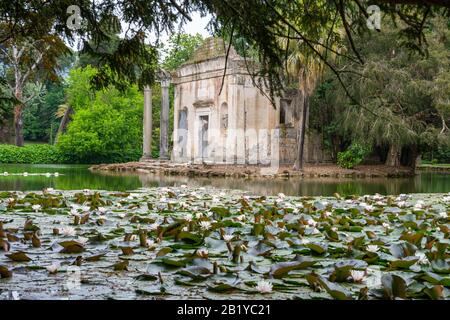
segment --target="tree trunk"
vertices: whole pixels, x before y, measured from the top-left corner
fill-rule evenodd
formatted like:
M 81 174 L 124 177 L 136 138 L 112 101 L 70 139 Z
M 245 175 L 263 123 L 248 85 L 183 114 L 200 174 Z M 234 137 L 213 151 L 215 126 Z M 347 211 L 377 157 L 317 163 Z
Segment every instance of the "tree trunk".
M 411 160 L 410 164 L 411 168 L 413 174 L 415 174 L 417 165 L 420 164 L 420 156 L 418 152 L 418 149 L 416 145 L 413 145 L 411 148 Z
M 306 132 L 307 120 L 309 104 L 309 97 L 305 94 L 303 98 L 303 105 L 302 116 L 300 124 L 299 133 L 298 156 L 295 163 L 294 168 L 294 170 L 302 170 L 304 165 L 304 149 Z
M 58 130 L 57 135 L 55 140 L 55 144 L 58 140 L 59 136 L 65 132 L 68 124 L 69 123 L 71 119 L 71 115 L 73 114 L 73 108 L 70 106 L 68 106 L 66 111 L 65 111 L 64 115 L 61 120 Z
M 397 145 L 393 144 L 391 144 L 388 152 L 385 164 L 388 166 L 395 167 L 399 167 L 400 163 L 401 148 Z
M 21 147 L 24 145 L 23 128 L 23 104 L 20 102 L 22 98 L 22 88 L 18 87 L 17 86 L 14 93 L 15 95 L 16 100 L 17 98 L 17 103 L 14 107 L 14 117 L 15 139 L 15 145 Z

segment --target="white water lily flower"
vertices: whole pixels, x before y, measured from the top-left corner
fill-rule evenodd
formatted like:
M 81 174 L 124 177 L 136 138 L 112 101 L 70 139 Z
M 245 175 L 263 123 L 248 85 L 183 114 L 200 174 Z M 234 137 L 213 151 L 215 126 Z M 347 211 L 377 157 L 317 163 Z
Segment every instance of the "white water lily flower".
M 234 235 L 225 234 L 223 237 L 224 241 L 229 242 L 234 238 Z
M 182 184 L 184 185 L 180 185 L 180 188 L 187 188 L 189 186 Z
M 186 221 L 189 222 L 191 222 L 193 218 L 193 215 L 189 213 L 187 214 L 182 218 Z
M 51 177 L 51 173 L 48 172 L 44 175 L 47 177 Z
M 363 207 L 365 208 L 364 209 L 370 212 L 371 212 L 376 208 L 372 205 L 367 205 Z
M 53 274 L 57 273 L 58 269 L 60 265 L 58 264 L 53 264 L 49 266 L 47 266 L 45 267 L 47 271 L 51 274 Z
M 313 219 L 308 219 L 307 222 L 308 225 L 315 227 L 317 224 L 317 222 Z
M 311 243 L 309 242 L 311 241 L 306 238 L 302 238 L 300 241 L 301 244 L 306 244 Z
M 390 224 L 386 222 L 383 222 L 382 225 L 383 228 L 388 229 L 390 228 Z
M 363 271 L 355 270 L 351 270 L 350 272 L 352 279 L 356 282 L 360 282 L 364 279 L 365 275 L 365 272 Z
M 46 188 L 44 191 L 47 193 L 49 193 L 54 192 L 54 188 Z
M 450 196 L 445 196 L 442 198 L 443 202 L 450 202 Z
M 378 194 L 375 194 L 372 198 L 375 200 L 382 200 L 383 198 L 383 196 L 377 193 Z
M 189 228 L 185 226 L 185 228 L 184 226 L 181 230 L 185 232 L 189 231 Z
M 448 216 L 447 212 L 440 212 L 439 215 L 440 217 L 445 219 L 445 218 L 449 217 Z
M 385 203 L 381 201 L 377 201 L 375 204 L 379 206 L 383 206 L 384 204 Z
M 400 201 L 397 203 L 398 207 L 402 208 L 406 207 L 406 201 Z
M 159 225 L 156 221 L 155 223 L 150 224 L 149 226 L 149 230 L 152 231 L 158 229 Z
M 208 251 L 207 249 L 199 249 L 198 248 L 197 253 L 198 256 L 206 258 L 207 257 L 209 252 Z
M 146 243 L 147 247 L 151 248 L 156 247 L 156 242 L 155 244 L 154 240 L 150 239 L 147 239 Z
M 117 216 L 123 219 L 126 215 L 124 213 L 121 213 L 117 214 Z
M 328 211 L 324 211 L 326 212 L 323 212 L 324 217 L 327 218 L 331 216 L 332 214 L 332 213 Z
M 195 215 L 197 219 L 199 219 L 203 217 L 203 213 L 201 212 L 197 212 Z
M 329 202 L 327 201 L 320 201 L 321 204 L 325 207 L 329 205 Z
M 28 176 L 28 172 L 23 172 L 23 176 Z
M 379 251 L 379 249 L 378 245 L 368 245 L 366 248 L 367 251 L 375 253 Z
M 75 216 L 78 215 L 78 210 L 77 209 L 73 207 L 72 209 L 71 207 L 70 214 Z
M 337 232 L 338 228 L 334 226 L 334 227 L 331 228 L 332 231 Z
M 218 197 L 214 196 L 212 199 L 213 204 L 214 203 L 216 203 L 220 202 L 220 199 Z
M 295 206 L 298 208 L 303 208 L 304 207 L 303 203 L 299 202 L 294 204 L 296 205 Z
M 167 202 L 167 198 L 163 196 L 164 197 L 162 197 L 158 200 L 161 202 Z
M 205 212 L 205 214 L 207 217 L 211 217 L 213 214 L 213 212 L 207 211 L 209 212 Z
M 263 280 L 262 280 L 258 282 L 255 288 L 258 291 L 263 294 L 271 293 L 273 288 L 273 286 L 270 282 Z
M 221 197 L 225 197 L 226 195 L 226 193 L 224 192 L 220 192 L 219 195 Z
M 60 230 L 62 235 L 67 236 L 75 236 L 76 234 L 76 230 L 72 227 L 69 226 L 61 228 L 61 230 Z
M 206 230 L 210 229 L 211 225 L 212 224 L 208 221 L 200 221 L 200 223 L 199 224 L 202 229 Z
M 238 215 L 240 216 L 236 216 L 236 219 L 239 221 L 243 221 L 245 219 L 245 215 Z
M 58 177 L 59 175 L 58 171 L 57 173 L 56 171 L 54 174 L 55 177 Z
M 283 193 L 278 193 L 277 197 L 278 195 L 278 198 L 283 199 L 287 196 Z
M 42 208 L 41 205 L 37 204 L 36 204 L 32 206 L 32 209 L 36 212 L 37 212 Z
M 101 214 L 105 214 L 107 211 L 108 210 L 104 207 L 99 207 L 98 210 Z
M 429 264 L 429 261 L 425 254 L 422 252 L 416 252 L 415 255 L 420 259 L 416 262 L 419 264 L 424 265 Z
M 4 176 L 8 176 L 9 174 L 9 173 L 5 171 L 3 174 Z

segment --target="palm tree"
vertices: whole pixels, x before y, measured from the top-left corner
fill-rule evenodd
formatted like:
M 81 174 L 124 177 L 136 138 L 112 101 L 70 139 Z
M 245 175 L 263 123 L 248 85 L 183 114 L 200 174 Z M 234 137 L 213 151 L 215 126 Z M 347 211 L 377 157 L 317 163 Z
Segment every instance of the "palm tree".
M 302 170 L 304 162 L 304 148 L 306 129 L 308 124 L 309 106 L 310 97 L 313 93 L 323 74 L 325 69 L 325 62 L 316 54 L 319 53 L 323 57 L 329 54 L 331 59 L 335 59 L 335 52 L 339 51 L 336 40 L 338 35 L 333 33 L 333 41 L 330 41 L 330 36 L 326 39 L 320 39 L 315 45 L 307 44 L 304 40 L 291 41 L 283 40 L 287 51 L 286 68 L 288 79 L 295 79 L 298 83 L 298 88 L 301 93 L 302 101 L 295 111 L 299 122 L 297 126 L 298 130 L 298 152 L 294 166 L 294 170 Z M 330 42 L 334 43 L 331 47 L 327 47 Z

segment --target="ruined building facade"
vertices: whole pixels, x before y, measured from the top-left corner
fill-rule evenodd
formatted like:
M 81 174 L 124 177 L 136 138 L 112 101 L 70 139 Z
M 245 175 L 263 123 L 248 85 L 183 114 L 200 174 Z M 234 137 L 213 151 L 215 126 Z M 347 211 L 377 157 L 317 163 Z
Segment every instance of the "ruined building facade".
M 282 98 L 277 98 L 274 107 L 269 98 L 255 86 L 249 73 L 244 59 L 232 47 L 227 60 L 226 56 L 227 46 L 220 38 L 208 38 L 194 54 L 192 58 L 178 69 L 172 79 L 175 91 L 174 104 L 174 124 L 172 161 L 182 163 L 238 164 L 265 165 L 277 160 L 281 164 L 293 164 L 297 154 L 299 123 L 298 115 L 299 92 L 295 90 L 287 92 Z M 305 162 L 322 162 L 328 160 L 321 147 L 320 139 L 309 133 L 305 142 Z M 227 62 L 226 74 L 224 69 Z

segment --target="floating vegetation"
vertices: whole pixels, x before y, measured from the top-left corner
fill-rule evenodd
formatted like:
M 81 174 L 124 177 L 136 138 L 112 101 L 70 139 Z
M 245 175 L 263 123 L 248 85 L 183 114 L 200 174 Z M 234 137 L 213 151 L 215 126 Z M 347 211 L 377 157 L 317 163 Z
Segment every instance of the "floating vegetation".
M 57 177 L 61 175 L 63 175 L 57 172 L 49 173 L 51 172 L 43 173 L 30 173 L 26 172 L 16 173 L 11 173 L 4 171 L 6 172 L 0 173 L 0 176 L 21 176 L 25 177 L 32 176 L 38 176 L 53 177 Z
M 80 299 L 152 299 L 156 297 L 167 299 L 363 299 L 445 299 L 449 296 L 450 276 L 449 241 L 450 231 L 449 224 L 450 194 L 423 194 L 419 195 L 343 197 L 337 194 L 333 197 L 288 197 L 280 194 L 276 197 L 249 196 L 242 192 L 211 189 L 192 189 L 182 186 L 170 188 L 144 189 L 132 192 L 80 191 L 57 191 L 49 188 L 41 192 L 0 192 L 0 298 L 55 299 L 63 298 Z

